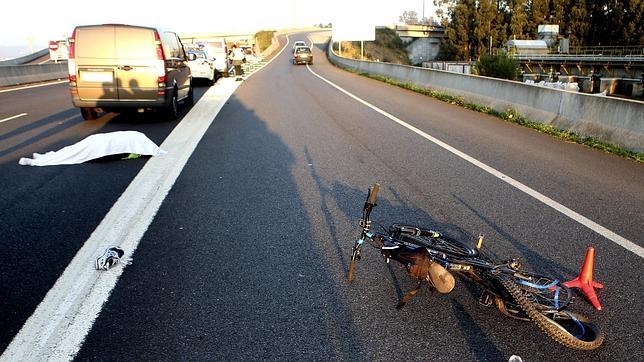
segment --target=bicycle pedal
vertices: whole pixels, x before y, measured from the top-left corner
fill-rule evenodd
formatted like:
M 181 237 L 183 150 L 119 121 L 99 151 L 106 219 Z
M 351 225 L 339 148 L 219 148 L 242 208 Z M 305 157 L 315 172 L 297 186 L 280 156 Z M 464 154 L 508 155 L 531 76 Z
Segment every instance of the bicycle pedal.
M 485 291 L 484 291 L 479 298 L 479 304 L 484 305 L 482 306 L 488 307 L 492 305 L 493 301 L 493 296 L 489 293 Z

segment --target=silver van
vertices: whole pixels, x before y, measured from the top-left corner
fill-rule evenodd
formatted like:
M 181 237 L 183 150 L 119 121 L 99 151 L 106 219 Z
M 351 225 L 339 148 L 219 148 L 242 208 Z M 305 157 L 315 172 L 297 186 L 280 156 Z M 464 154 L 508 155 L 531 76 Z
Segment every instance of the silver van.
M 70 39 L 68 67 L 72 101 L 75 107 L 80 108 L 84 120 L 96 119 L 99 108 L 107 112 L 121 112 L 132 110 L 161 109 L 169 119 L 176 119 L 178 115 L 178 103 L 193 104 L 192 79 L 187 57 L 182 44 L 176 33 L 155 28 L 116 24 L 105 24 L 101 25 L 81 26 L 75 28 Z

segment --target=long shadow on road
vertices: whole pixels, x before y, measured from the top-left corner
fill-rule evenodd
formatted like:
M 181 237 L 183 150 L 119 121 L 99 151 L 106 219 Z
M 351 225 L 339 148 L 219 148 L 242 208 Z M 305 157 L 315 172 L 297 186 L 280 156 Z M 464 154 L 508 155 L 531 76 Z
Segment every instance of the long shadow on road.
M 359 359 L 361 345 L 352 319 L 322 258 L 313 244 L 310 221 L 296 184 L 289 173 L 295 158 L 279 137 L 267 129 L 266 123 L 233 96 L 222 110 L 202 140 L 166 199 L 134 255 L 134 263 L 127 268 L 88 337 L 79 355 L 80 360 L 101 358 L 118 346 L 118 358 L 166 360 Z

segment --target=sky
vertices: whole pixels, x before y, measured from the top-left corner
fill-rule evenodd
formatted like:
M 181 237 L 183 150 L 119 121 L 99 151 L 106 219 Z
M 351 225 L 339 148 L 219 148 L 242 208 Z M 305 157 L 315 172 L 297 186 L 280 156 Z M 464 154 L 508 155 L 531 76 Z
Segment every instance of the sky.
M 181 34 L 196 33 L 236 33 L 310 26 L 315 24 L 332 22 L 337 15 L 345 12 L 355 12 L 357 17 L 367 16 L 374 21 L 376 25 L 390 25 L 398 21 L 398 17 L 405 11 L 414 10 L 422 17 L 423 0 L 247 0 L 228 1 L 214 0 L 209 1 L 179 0 L 109 0 L 105 1 L 77 0 L 3 0 L 0 22 L 0 48 L 21 47 L 25 53 L 30 47 L 36 50 L 46 48 L 49 40 L 60 39 L 69 36 L 76 25 L 85 25 L 107 23 L 118 23 L 136 25 L 153 25 L 171 29 Z M 424 0 L 426 17 L 434 16 L 433 0 Z M 176 4 L 186 5 L 185 10 Z

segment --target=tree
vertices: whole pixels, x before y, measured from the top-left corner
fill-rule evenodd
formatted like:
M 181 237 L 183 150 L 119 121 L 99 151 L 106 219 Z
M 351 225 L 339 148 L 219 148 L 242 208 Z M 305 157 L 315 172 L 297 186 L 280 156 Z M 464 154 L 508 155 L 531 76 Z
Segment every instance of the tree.
M 476 44 L 475 54 L 477 57 L 483 54 L 488 54 L 487 50 L 491 39 L 496 38 L 496 31 L 494 24 L 498 24 L 497 19 L 499 12 L 496 6 L 496 0 L 478 0 L 479 5 L 475 15 L 475 24 L 474 33 L 476 41 L 475 46 Z
M 443 24 L 445 28 L 445 37 L 442 39 L 438 57 L 444 60 L 467 60 L 473 58 L 473 47 L 472 42 L 474 39 L 474 22 L 475 0 L 460 0 L 451 2 L 445 1 L 448 9 L 448 18 L 443 18 Z
M 404 11 L 402 15 L 399 17 L 399 21 L 404 23 L 408 25 L 414 25 L 419 24 L 418 15 L 419 14 L 415 11 Z
M 525 1 L 521 0 L 517 0 L 512 8 L 510 24 L 510 31 L 509 35 L 513 38 L 522 39 L 530 38 L 527 36 L 528 24 L 528 19 L 525 6 L 526 6 Z
M 566 33 L 563 35 L 569 35 L 571 44 L 576 45 L 584 45 L 587 38 L 590 26 L 590 24 L 587 11 L 586 0 L 576 0 L 572 5 L 569 11 L 568 22 L 566 25 Z
M 549 23 L 550 11 L 550 0 L 531 0 L 529 3 L 529 21 L 527 30 L 527 34 L 528 38 L 532 38 L 536 37 L 538 29 L 538 25 Z
M 609 16 L 610 20 L 614 24 L 620 24 L 621 26 L 611 28 L 611 39 L 621 39 L 622 43 L 617 45 L 639 45 L 644 44 L 644 32 L 643 28 L 644 16 L 644 3 L 640 0 L 625 0 L 619 1 L 611 2 L 610 7 L 611 11 Z

